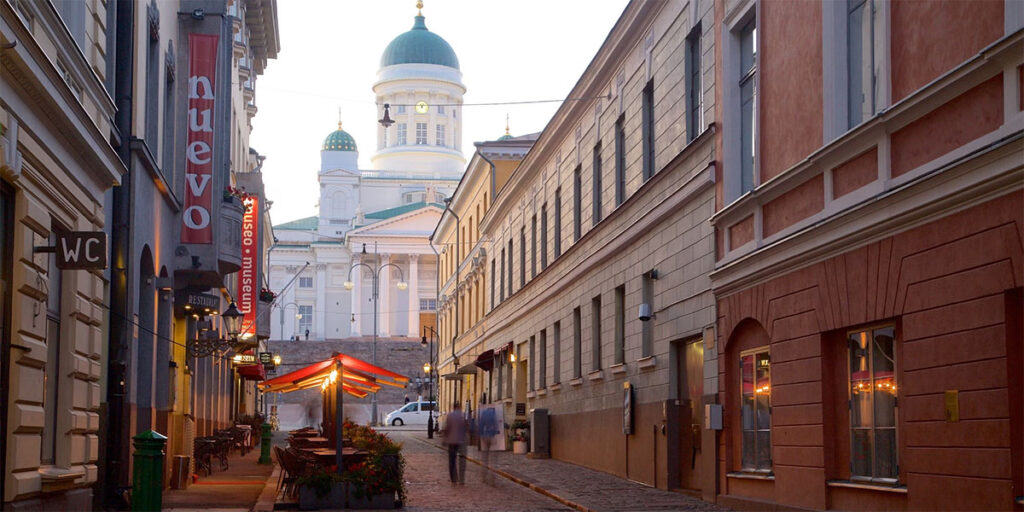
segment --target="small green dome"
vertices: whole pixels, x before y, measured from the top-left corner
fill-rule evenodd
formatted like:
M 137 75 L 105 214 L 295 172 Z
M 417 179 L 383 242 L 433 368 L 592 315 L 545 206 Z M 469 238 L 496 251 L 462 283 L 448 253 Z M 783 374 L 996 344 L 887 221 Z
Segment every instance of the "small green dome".
M 459 69 L 458 59 L 453 49 L 443 38 L 427 29 L 422 15 L 417 15 L 412 30 L 399 35 L 388 44 L 381 58 L 380 67 L 385 67 L 398 64 L 415 63 L 434 64 Z
M 513 136 L 507 133 L 497 139 L 498 141 L 502 141 L 511 139 L 514 137 Z
M 339 128 L 326 137 L 322 146 L 322 150 L 327 151 L 357 151 L 357 146 L 353 136 L 342 130 L 339 122 Z

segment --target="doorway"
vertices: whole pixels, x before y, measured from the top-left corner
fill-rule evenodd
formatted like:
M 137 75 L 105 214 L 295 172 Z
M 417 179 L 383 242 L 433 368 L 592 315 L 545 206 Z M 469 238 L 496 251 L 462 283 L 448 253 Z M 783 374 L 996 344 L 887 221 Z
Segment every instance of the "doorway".
M 684 341 L 676 352 L 677 383 L 679 392 L 679 433 L 680 487 L 684 489 L 699 490 L 701 486 L 701 431 L 703 423 L 703 409 L 702 405 L 703 389 L 703 339 Z

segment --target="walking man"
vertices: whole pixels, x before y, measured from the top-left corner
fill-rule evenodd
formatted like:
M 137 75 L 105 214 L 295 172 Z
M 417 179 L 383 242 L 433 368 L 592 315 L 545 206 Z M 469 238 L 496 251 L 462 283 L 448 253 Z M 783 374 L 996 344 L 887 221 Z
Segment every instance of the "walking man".
M 448 413 L 444 435 L 444 444 L 448 446 L 449 464 L 449 473 L 452 484 L 464 484 L 465 474 L 466 437 L 468 428 L 467 422 L 463 414 L 459 402 L 454 402 L 452 411 Z
M 483 480 L 485 484 L 493 484 L 493 476 L 490 470 L 489 461 L 490 453 L 494 448 L 497 437 L 501 432 L 498 425 L 498 421 L 495 406 L 483 406 L 479 413 L 478 427 L 477 432 L 479 432 L 481 443 L 480 449 L 482 453 L 485 469 L 483 473 Z

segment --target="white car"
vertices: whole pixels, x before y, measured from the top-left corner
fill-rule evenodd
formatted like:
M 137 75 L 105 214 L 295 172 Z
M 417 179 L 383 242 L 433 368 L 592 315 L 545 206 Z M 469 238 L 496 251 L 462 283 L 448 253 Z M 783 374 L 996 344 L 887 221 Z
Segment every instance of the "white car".
M 426 425 L 428 422 L 428 417 L 431 411 L 435 410 L 436 402 L 420 401 L 415 401 L 404 405 L 404 406 L 388 414 L 385 418 L 385 424 L 396 426 L 419 424 Z

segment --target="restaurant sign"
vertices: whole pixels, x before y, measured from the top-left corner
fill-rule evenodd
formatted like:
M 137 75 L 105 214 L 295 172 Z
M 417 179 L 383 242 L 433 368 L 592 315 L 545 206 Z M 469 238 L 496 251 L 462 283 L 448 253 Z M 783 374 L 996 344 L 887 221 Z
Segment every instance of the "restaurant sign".
M 213 155 L 215 86 L 218 36 L 214 34 L 189 34 L 189 57 L 187 135 L 186 139 L 185 200 L 182 220 L 181 243 L 212 244 Z

